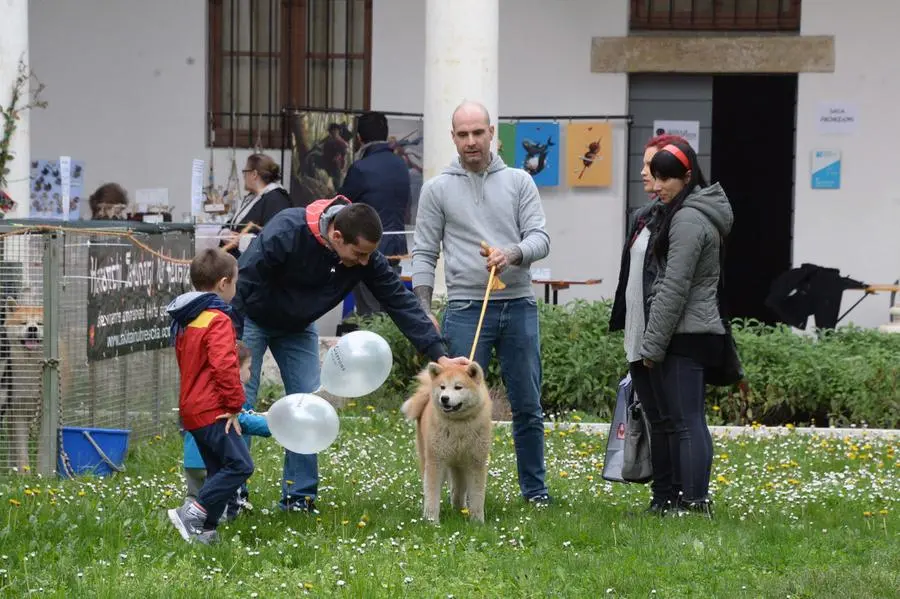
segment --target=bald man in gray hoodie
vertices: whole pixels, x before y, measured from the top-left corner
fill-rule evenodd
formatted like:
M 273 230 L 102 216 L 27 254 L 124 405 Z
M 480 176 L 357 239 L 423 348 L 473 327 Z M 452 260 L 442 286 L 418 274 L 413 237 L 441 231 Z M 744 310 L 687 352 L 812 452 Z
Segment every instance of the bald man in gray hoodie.
M 531 280 L 530 265 L 549 255 L 550 241 L 539 193 L 531 176 L 523 170 L 509 167 L 489 149 L 495 132 L 487 110 L 481 103 L 464 102 L 453 113 L 451 135 L 460 157 L 421 188 L 412 255 L 412 284 L 424 309 L 430 314 L 437 261 L 443 244 L 448 303 L 442 327 L 452 355 L 468 355 L 474 340 L 490 270 L 493 266 L 506 288 L 491 293 L 474 359 L 487 371 L 492 349 L 496 348 L 512 411 L 512 426 L 522 498 L 539 506 L 552 502 L 545 481 L 543 410 L 540 401 L 542 379 L 538 311 Z M 483 240 L 491 247 L 490 251 L 480 248 Z

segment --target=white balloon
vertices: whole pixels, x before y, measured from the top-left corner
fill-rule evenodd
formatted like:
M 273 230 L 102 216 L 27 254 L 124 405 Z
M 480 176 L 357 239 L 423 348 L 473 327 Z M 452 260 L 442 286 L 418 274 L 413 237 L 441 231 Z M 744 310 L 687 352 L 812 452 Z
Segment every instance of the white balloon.
M 339 340 L 326 354 L 321 369 L 321 387 L 335 396 L 350 398 L 364 396 L 377 390 L 388 378 L 393 362 L 391 348 L 383 337 L 370 331 L 357 330 L 344 335 Z
M 326 400 L 311 394 L 292 394 L 275 401 L 266 414 L 267 422 L 272 435 L 278 443 L 290 451 L 301 454 L 316 454 L 330 446 L 337 437 L 339 429 L 339 419 L 335 408 Z

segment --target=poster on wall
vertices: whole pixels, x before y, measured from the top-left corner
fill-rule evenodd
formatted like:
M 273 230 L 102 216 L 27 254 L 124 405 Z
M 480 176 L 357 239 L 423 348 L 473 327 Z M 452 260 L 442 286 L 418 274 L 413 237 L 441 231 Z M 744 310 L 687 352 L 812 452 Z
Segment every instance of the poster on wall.
M 531 174 L 537 186 L 557 186 L 559 182 L 560 157 L 559 142 L 560 127 L 557 123 L 547 122 L 519 122 L 516 127 L 515 166 L 522 169 Z
M 566 127 L 566 178 L 568 187 L 610 187 L 612 179 L 612 155 L 613 145 L 611 124 L 602 122 L 591 122 L 587 123 L 573 122 Z
M 812 150 L 811 185 L 812 189 L 840 189 L 841 177 L 841 153 L 839 150 L 827 149 Z
M 353 135 L 351 131 L 354 119 L 354 114 L 311 111 L 302 111 L 288 115 L 291 138 L 291 155 L 290 194 L 294 206 L 305 206 L 318 199 L 334 197 L 339 190 L 353 157 L 351 148 Z
M 170 319 L 166 311 L 168 304 L 178 295 L 191 290 L 189 271 L 190 265 L 168 261 L 130 243 L 119 241 L 113 243 L 101 241 L 89 245 L 89 280 L 87 303 L 87 358 L 92 361 L 103 360 L 137 352 L 164 348 L 170 345 Z M 140 238 L 147 246 L 167 256 L 189 261 L 194 255 L 194 236 L 192 231 L 172 231 Z
M 820 134 L 850 134 L 856 131 L 858 120 L 858 108 L 853 104 L 842 102 L 819 102 L 817 108 L 817 120 L 818 130 Z
M 418 202 L 423 180 L 423 159 L 424 151 L 423 122 L 421 118 L 410 118 L 390 117 L 388 121 L 388 141 L 394 149 L 394 153 L 403 159 L 409 171 L 410 183 L 410 192 L 405 221 L 407 227 L 414 227 L 418 206 Z M 407 240 L 412 237 L 408 235 Z
M 655 120 L 653 123 L 653 136 L 668 134 L 680 136 L 687 140 L 696 153 L 700 154 L 700 125 L 699 121 L 684 121 L 662 120 Z
M 35 160 L 31 161 L 30 180 L 31 190 L 29 218 L 36 219 L 61 220 L 78 220 L 80 216 L 80 208 L 83 191 L 84 162 L 67 157 L 63 157 L 63 164 L 68 163 L 68 207 L 63 207 L 63 198 L 65 194 L 63 176 L 60 160 Z
M 500 157 L 506 165 L 511 166 L 515 164 L 516 141 L 516 125 L 512 123 L 499 123 L 497 131 L 497 150 Z

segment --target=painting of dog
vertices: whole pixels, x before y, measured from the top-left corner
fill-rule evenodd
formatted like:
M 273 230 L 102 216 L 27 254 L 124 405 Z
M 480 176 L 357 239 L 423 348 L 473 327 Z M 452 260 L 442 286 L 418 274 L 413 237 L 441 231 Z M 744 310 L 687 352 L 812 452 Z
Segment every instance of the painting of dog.
M 454 509 L 467 509 L 471 520 L 483 523 L 488 467 L 492 438 L 491 401 L 482 368 L 475 361 L 467 365 L 444 366 L 431 362 L 418 376 L 418 389 L 402 406 L 401 410 L 407 420 L 416 422 L 416 444 L 424 495 L 423 515 L 425 519 L 437 524 L 439 520 L 442 486 L 449 479 L 451 503 Z

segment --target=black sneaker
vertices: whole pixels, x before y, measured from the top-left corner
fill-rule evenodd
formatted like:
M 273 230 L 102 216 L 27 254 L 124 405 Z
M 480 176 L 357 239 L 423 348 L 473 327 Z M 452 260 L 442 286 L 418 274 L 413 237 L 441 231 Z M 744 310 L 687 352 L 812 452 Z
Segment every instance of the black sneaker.
M 690 501 L 679 499 L 673 511 L 673 515 L 682 516 L 693 514 L 699 514 L 711 519 L 713 518 L 712 503 L 708 500 Z
M 308 498 L 303 498 L 305 499 L 285 502 L 283 500 L 279 503 L 279 507 L 282 511 L 295 512 L 304 512 L 312 514 L 318 514 L 320 513 L 312 499 Z
M 531 504 L 538 507 L 545 507 L 551 505 L 553 501 L 551 496 L 547 493 L 542 493 L 537 495 L 531 496 L 526 498 L 526 501 Z
M 648 507 L 644 511 L 645 514 L 651 515 L 662 516 L 675 508 L 677 501 L 652 499 Z

